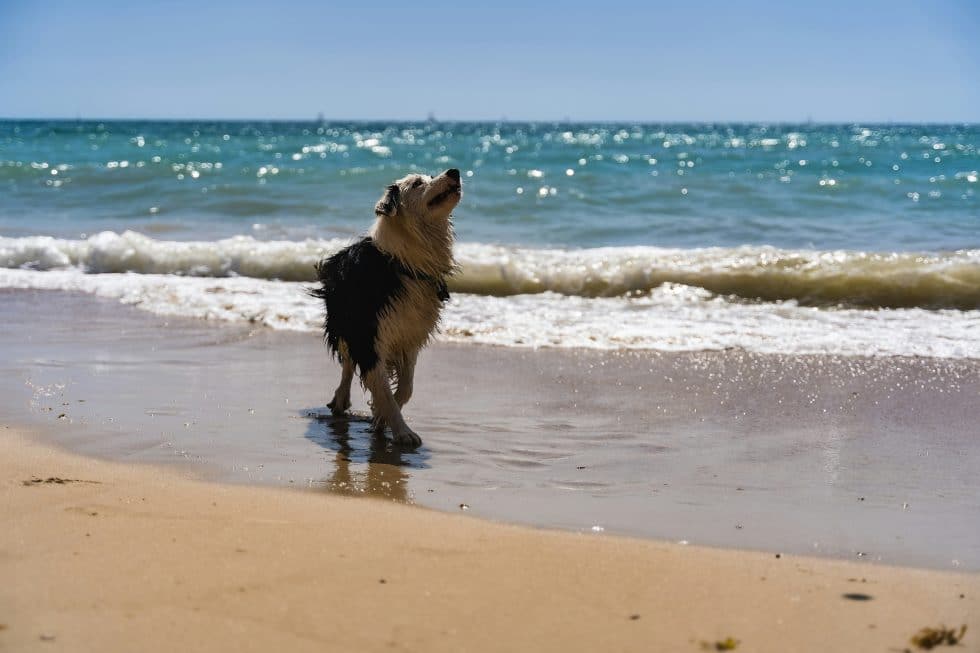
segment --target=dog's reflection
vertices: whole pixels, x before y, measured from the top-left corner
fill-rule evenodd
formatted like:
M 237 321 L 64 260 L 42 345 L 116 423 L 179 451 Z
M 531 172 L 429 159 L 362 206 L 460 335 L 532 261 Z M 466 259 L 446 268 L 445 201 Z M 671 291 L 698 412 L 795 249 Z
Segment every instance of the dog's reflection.
M 333 470 L 329 477 L 320 482 L 327 491 L 345 495 L 382 497 L 401 502 L 411 502 L 408 485 L 410 476 L 407 470 L 414 466 L 422 467 L 427 456 L 424 451 L 404 449 L 393 443 L 373 428 L 369 418 L 356 416 L 333 417 L 328 410 L 307 412 L 312 419 L 306 437 L 324 447 L 335 451 Z

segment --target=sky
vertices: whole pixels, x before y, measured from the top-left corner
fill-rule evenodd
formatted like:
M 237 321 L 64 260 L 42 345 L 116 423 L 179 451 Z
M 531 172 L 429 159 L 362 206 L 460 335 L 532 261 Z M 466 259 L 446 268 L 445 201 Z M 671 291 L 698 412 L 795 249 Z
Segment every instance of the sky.
M 769 2 L 759 0 L 669 2 L 464 3 L 231 1 L 0 0 L 0 116 L 21 118 L 308 119 L 412 119 L 581 121 L 980 122 L 980 3 L 974 0 Z

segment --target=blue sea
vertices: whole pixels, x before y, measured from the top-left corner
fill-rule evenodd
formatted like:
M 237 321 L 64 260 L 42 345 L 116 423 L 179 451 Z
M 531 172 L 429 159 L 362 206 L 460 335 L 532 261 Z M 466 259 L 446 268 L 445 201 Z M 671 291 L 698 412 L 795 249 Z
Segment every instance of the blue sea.
M 99 294 L 157 313 L 315 331 L 320 309 L 302 293 L 313 279 L 313 263 L 367 231 L 383 186 L 411 171 L 434 173 L 455 166 L 463 173 L 464 197 L 454 216 L 459 267 L 440 337 L 446 340 L 523 347 L 682 350 L 735 348 L 772 353 L 930 356 L 980 359 L 980 202 L 978 191 L 980 127 L 973 125 L 680 124 L 54 121 L 0 121 L 0 288 L 34 288 Z

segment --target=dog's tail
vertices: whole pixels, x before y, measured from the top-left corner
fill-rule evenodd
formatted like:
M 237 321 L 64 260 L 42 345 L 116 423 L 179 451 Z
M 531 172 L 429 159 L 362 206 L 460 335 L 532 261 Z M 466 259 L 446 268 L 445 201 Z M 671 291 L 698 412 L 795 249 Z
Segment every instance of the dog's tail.
M 335 286 L 335 281 L 331 265 L 329 265 L 330 259 L 325 258 L 318 261 L 314 265 L 320 285 L 317 287 L 306 288 L 307 295 L 321 299 L 325 301 Z
M 317 298 L 323 301 L 324 309 L 323 334 L 324 341 L 328 344 L 335 356 L 338 350 L 338 340 L 336 336 L 331 334 L 331 322 L 330 309 L 335 292 L 337 280 L 336 275 L 336 267 L 329 258 L 324 258 L 314 264 L 319 282 L 318 286 L 306 288 L 306 292 L 309 296 Z

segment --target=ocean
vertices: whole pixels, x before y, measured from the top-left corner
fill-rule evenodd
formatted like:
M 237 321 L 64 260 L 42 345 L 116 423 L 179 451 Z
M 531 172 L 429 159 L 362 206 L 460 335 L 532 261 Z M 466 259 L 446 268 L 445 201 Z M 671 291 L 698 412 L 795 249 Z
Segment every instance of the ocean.
M 689 351 L 735 348 L 762 353 L 980 358 L 980 201 L 977 196 L 980 125 L 679 124 L 55 121 L 0 121 L 0 287 L 80 291 L 118 300 L 158 314 L 260 324 L 279 329 L 317 331 L 321 307 L 304 292 L 313 282 L 313 263 L 366 232 L 383 186 L 411 171 L 462 170 L 465 196 L 454 214 L 459 272 L 450 283 L 454 295 L 444 314 L 440 339 L 502 346 Z

